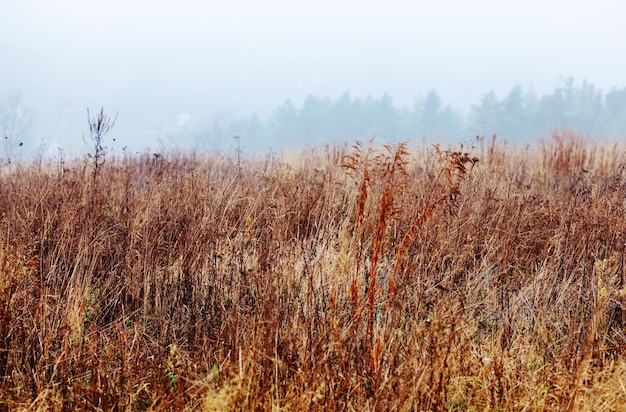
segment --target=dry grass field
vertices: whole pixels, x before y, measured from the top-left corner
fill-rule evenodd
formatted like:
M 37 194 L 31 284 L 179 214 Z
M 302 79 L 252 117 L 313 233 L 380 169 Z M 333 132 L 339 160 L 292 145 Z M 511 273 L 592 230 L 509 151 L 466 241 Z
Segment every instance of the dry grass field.
M 465 148 L 390 146 L 319 147 L 295 154 L 243 160 L 181 153 L 108 157 L 95 177 L 90 162 L 11 164 L 0 169 L 0 410 L 345 410 L 360 411 L 483 410 L 624 410 L 626 403 L 626 279 L 626 150 L 618 145 L 599 144 L 565 131 L 535 147 L 521 148 L 487 138 Z

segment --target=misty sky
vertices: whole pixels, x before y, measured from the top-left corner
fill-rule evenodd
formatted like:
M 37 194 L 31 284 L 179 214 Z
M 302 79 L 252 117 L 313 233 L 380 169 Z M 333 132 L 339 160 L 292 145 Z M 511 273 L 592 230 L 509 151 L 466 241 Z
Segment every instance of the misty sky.
M 490 89 L 502 98 L 514 85 L 533 86 L 539 94 L 551 92 L 566 77 L 590 82 L 605 92 L 612 87 L 626 87 L 626 3 L 615 1 L 538 1 L 508 2 L 488 0 L 460 1 L 298 1 L 272 0 L 258 1 L 60 0 L 0 0 L 0 97 L 18 92 L 35 113 L 34 139 L 45 138 L 66 145 L 75 145 L 86 130 L 86 108 L 120 111 L 115 133 L 131 147 L 154 146 L 157 138 L 185 126 L 185 121 L 200 127 L 220 112 L 245 117 L 255 112 L 265 118 L 289 97 L 298 105 L 309 94 L 336 98 L 346 91 L 355 96 L 390 94 L 398 106 L 411 104 L 415 98 L 435 88 L 445 102 L 466 113 Z

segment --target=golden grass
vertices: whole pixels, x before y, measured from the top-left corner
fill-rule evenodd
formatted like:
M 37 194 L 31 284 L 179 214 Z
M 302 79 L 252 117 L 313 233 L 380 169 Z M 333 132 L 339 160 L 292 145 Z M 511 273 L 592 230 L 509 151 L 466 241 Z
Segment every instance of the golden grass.
M 0 409 L 5 410 L 447 410 L 623 410 L 626 404 L 625 317 L 626 160 L 623 147 L 596 144 L 565 132 L 535 148 L 524 149 L 481 140 L 467 152 L 399 145 L 314 148 L 285 158 L 248 159 L 239 167 L 234 159 L 178 153 L 107 159 L 95 181 L 84 163 L 15 165 L 0 171 Z

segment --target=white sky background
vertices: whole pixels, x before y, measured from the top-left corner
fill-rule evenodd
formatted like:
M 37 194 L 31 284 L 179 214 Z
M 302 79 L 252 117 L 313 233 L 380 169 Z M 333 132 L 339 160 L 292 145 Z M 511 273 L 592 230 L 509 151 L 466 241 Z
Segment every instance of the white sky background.
M 228 1 L 68 0 L 0 0 L 0 96 L 18 91 L 37 114 L 36 137 L 48 136 L 57 141 L 71 141 L 86 129 L 85 108 L 119 110 L 118 134 L 133 133 L 132 138 L 150 139 L 149 131 L 170 130 L 182 113 L 192 115 L 192 119 L 208 119 L 220 112 L 244 117 L 256 112 L 265 117 L 289 97 L 298 105 L 309 94 L 336 98 L 346 91 L 355 96 L 379 96 L 388 91 L 398 106 L 411 104 L 415 98 L 435 88 L 444 101 L 465 112 L 491 89 L 503 98 L 516 83 L 526 87 L 532 84 L 539 95 L 550 92 L 565 78 L 584 79 L 607 92 L 611 87 L 626 88 L 626 3 L 618 1 L 566 1 L 532 0 L 516 2 L 485 0 L 463 1 L 356 1 L 232 0 Z M 145 139 L 144 144 L 155 146 L 154 142 Z

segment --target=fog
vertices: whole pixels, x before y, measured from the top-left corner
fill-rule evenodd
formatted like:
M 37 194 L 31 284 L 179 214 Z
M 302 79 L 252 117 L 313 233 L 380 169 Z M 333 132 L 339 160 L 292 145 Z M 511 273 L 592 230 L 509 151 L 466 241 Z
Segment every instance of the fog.
M 76 0 L 3 0 L 0 6 L 0 97 L 21 95 L 20 103 L 33 114 L 28 136 L 31 148 L 43 141 L 45 146 L 60 145 L 69 150 L 83 150 L 82 136 L 88 132 L 86 108 L 120 114 L 111 136 L 116 138 L 115 149 L 159 148 L 211 128 L 218 116 L 234 119 L 258 115 L 262 120 L 272 115 L 288 98 L 298 107 L 311 95 L 337 100 L 346 92 L 355 98 L 378 97 L 388 93 L 397 109 L 410 105 L 433 89 L 464 117 L 490 90 L 503 99 L 515 85 L 533 89 L 539 95 L 550 93 L 568 78 L 591 83 L 603 92 L 626 87 L 626 26 L 623 22 L 626 6 L 619 1 L 543 1 L 507 2 L 486 0 L 464 1 L 280 1 L 151 1 L 145 0 L 88 2 Z M 249 146 L 280 146 L 278 142 L 266 141 Z

